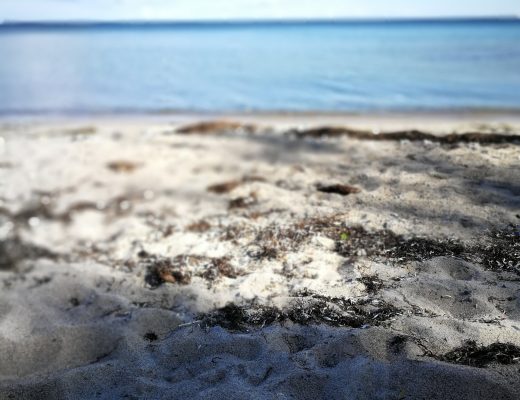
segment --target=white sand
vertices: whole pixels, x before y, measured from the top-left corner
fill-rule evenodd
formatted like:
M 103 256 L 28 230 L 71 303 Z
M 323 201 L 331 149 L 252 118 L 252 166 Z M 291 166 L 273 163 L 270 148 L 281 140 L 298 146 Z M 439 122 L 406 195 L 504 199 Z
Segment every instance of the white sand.
M 276 126 L 273 131 L 254 134 L 231 132 L 219 135 L 181 135 L 174 132 L 177 124 L 162 120 L 116 120 L 7 123 L 0 127 L 0 241 L 10 248 L 1 257 L 13 256 L 18 245 L 21 261 L 0 271 L 0 399 L 156 398 L 257 399 L 517 399 L 520 392 L 520 364 L 490 366 L 478 368 L 442 362 L 424 355 L 425 349 L 441 355 L 471 339 L 484 346 L 497 342 L 520 345 L 520 284 L 482 266 L 456 258 L 438 257 L 420 262 L 393 263 L 364 256 L 363 249 L 352 260 L 337 254 L 335 240 L 318 233 L 305 238 L 298 248 L 285 250 L 273 257 L 257 257 L 262 248 L 257 235 L 269 229 L 289 228 L 302 221 L 332 216 L 349 226 L 360 225 L 370 232 L 386 229 L 407 237 L 452 238 L 472 247 L 493 229 L 520 222 L 520 146 L 512 144 L 495 145 L 461 144 L 455 148 L 428 142 L 379 142 L 348 139 L 298 140 L 281 134 L 286 127 L 346 124 L 380 131 L 414 127 L 440 133 L 471 130 L 520 132 L 520 125 L 513 119 L 475 121 L 469 117 L 420 119 L 310 117 L 241 117 L 244 121 Z M 382 325 L 357 328 L 277 323 L 245 333 L 229 332 L 220 327 L 202 328 L 196 322 L 198 313 L 211 311 L 232 302 L 241 306 L 254 298 L 260 304 L 288 307 L 299 290 L 308 289 L 323 295 L 356 299 L 368 296 L 367 289 L 357 278 L 378 275 L 385 287 L 370 297 L 388 302 L 403 311 Z M 146 267 L 139 251 L 158 257 L 189 255 L 211 258 L 227 257 L 239 276 L 209 280 L 203 276 L 208 263 L 195 261 L 187 271 L 193 275 L 188 285 L 166 283 L 154 289 L 145 283 Z M 315 185 L 338 183 L 357 186 L 362 192 L 346 196 L 318 192 Z M 208 193 L 207 186 L 250 176 L 264 178 L 245 182 L 226 194 Z M 246 208 L 228 209 L 230 200 L 243 197 L 254 202 Z M 203 221 L 211 226 L 204 232 L 189 231 L 189 225 Z M 31 246 L 57 253 L 57 257 L 40 257 Z M 410 338 L 397 348 L 392 344 L 398 335 Z M 234 240 L 223 237 L 234 230 L 239 233 Z M 144 338 L 152 332 L 158 340 Z

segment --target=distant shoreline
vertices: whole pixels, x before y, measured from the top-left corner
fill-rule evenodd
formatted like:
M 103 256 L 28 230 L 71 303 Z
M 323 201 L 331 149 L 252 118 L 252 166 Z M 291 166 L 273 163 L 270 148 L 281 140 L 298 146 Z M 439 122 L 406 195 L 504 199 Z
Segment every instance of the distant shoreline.
M 0 23 L 0 30 L 5 29 L 82 29 L 105 28 L 176 28 L 204 27 L 219 28 L 252 26 L 259 27 L 286 26 L 312 26 L 335 25 L 356 25 L 421 24 L 498 23 L 520 23 L 520 18 L 516 16 L 496 16 L 494 17 L 444 17 L 422 18 L 334 18 L 312 19 L 252 19 L 230 20 L 151 20 L 103 21 L 95 20 L 53 21 L 40 21 L 6 20 Z
M 487 116 L 491 117 L 495 116 L 520 117 L 520 108 L 502 108 L 470 107 L 464 108 L 451 107 L 447 108 L 388 109 L 344 110 L 271 110 L 254 109 L 248 110 L 236 110 L 230 109 L 226 110 L 182 109 L 143 109 L 131 108 L 86 110 L 13 110 L 5 111 L 0 109 L 0 120 L 8 118 L 55 117 L 61 117 L 65 118 L 79 116 L 77 117 L 132 116 L 201 116 L 256 116 L 260 117 L 269 116 L 309 117 L 314 116 L 357 116 L 376 117 L 397 116 L 401 117 L 414 116 L 434 117 Z
M 401 111 L 371 112 L 339 112 L 329 111 L 289 112 L 274 111 L 254 112 L 223 111 L 219 112 L 174 111 L 168 112 L 119 112 L 76 113 L 6 114 L 0 114 L 0 124 L 39 123 L 63 124 L 76 123 L 94 124 L 101 123 L 121 123 L 125 125 L 159 123 L 194 123 L 204 121 L 231 121 L 248 124 L 248 123 L 265 126 L 348 126 L 364 128 L 371 127 L 375 125 L 388 130 L 397 129 L 414 129 L 437 130 L 441 127 L 445 130 L 461 124 L 511 124 L 520 125 L 520 110 L 468 110 L 464 111 L 456 110 L 446 110 L 442 111 L 427 111 L 405 112 Z

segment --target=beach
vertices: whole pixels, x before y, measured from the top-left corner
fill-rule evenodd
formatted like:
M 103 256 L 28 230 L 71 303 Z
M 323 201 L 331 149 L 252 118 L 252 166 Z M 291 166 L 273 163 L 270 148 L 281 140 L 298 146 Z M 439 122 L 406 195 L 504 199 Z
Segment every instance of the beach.
M 9 119 L 0 125 L 0 399 L 138 399 L 517 399 L 520 383 L 520 116 L 507 114 L 374 115 L 286 114 L 199 115 L 140 117 Z

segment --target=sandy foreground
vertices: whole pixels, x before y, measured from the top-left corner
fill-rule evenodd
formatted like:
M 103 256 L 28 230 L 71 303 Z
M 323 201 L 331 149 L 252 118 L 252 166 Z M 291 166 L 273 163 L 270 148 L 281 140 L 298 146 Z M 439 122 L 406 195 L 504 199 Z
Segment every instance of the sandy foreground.
M 239 124 L 215 123 L 181 129 L 197 121 L 186 119 L 7 122 L 0 124 L 0 399 L 502 399 L 520 398 L 520 137 L 520 122 L 513 118 L 364 118 L 310 117 L 242 117 Z M 320 126 L 348 126 L 352 129 L 311 129 Z M 455 132 L 448 140 L 435 138 Z

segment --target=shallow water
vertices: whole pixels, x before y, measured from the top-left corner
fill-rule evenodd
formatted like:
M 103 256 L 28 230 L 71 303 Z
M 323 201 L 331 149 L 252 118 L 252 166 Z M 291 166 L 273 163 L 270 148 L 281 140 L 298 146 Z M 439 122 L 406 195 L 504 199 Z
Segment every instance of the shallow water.
M 516 21 L 451 22 L 252 24 L 123 25 L 79 27 L 0 26 L 0 114 L 26 114 L 112 112 L 200 111 L 347 111 L 481 109 L 520 109 L 520 22 Z

